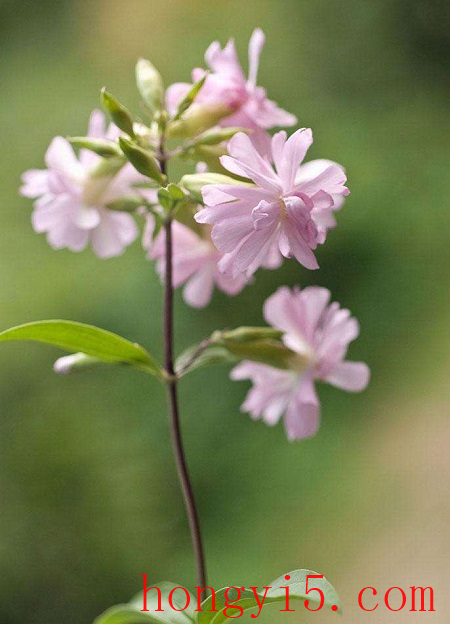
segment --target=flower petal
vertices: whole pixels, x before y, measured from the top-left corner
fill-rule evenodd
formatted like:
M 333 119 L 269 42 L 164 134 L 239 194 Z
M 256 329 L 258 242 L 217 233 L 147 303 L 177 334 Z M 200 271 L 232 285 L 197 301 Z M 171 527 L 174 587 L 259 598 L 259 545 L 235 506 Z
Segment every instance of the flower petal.
M 265 43 L 265 37 L 264 33 L 260 28 L 256 28 L 253 32 L 249 44 L 249 72 L 248 81 L 251 85 L 256 86 L 257 82 L 257 77 L 260 57 Z
M 368 385 L 370 378 L 370 369 L 365 363 L 348 361 L 339 363 L 326 378 L 329 383 L 337 387 L 350 392 L 358 392 L 364 390 Z

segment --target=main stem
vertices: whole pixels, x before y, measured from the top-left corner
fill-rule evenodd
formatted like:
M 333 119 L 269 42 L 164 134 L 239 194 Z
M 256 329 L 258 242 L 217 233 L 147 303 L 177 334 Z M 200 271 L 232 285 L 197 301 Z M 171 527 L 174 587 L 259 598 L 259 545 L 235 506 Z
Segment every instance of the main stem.
M 205 559 L 198 513 L 191 480 L 188 469 L 183 444 L 179 412 L 177 380 L 174 369 L 173 354 L 173 291 L 173 262 L 172 239 L 172 218 L 169 214 L 164 224 L 165 234 L 165 281 L 164 304 L 164 363 L 168 379 L 167 384 L 167 395 L 168 399 L 170 428 L 172 443 L 177 470 L 185 505 L 190 529 L 192 544 L 195 555 L 197 575 L 197 583 L 200 588 L 205 588 L 207 584 Z M 164 137 L 162 133 L 160 145 L 159 161 L 162 173 L 166 175 L 167 171 L 164 144 Z M 202 591 L 202 599 L 206 598 L 207 594 L 206 589 Z

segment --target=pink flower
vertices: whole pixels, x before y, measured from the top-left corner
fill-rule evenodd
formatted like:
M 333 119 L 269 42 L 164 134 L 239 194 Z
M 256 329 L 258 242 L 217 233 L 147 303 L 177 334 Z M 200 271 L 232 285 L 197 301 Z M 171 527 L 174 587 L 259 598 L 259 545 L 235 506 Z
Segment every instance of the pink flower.
M 184 284 L 183 297 L 187 304 L 196 308 L 203 308 L 210 302 L 213 292 L 214 286 L 230 296 L 237 295 L 249 281 L 245 276 L 239 276 L 235 278 L 222 274 L 218 269 L 218 262 L 222 257 L 210 240 L 208 229 L 204 229 L 202 237 L 188 227 L 174 220 L 172 227 L 173 263 L 173 276 L 174 286 L 178 287 Z M 155 219 L 149 214 L 144 234 L 143 245 L 149 252 L 149 258 L 156 260 L 158 273 L 163 280 L 165 272 L 165 231 L 161 230 L 153 243 L 152 238 Z
M 70 143 L 62 137 L 56 137 L 51 143 L 45 155 L 46 170 L 29 170 L 23 174 L 21 192 L 26 197 L 36 198 L 32 220 L 33 227 L 37 233 L 46 232 L 49 244 L 56 249 L 67 248 L 73 251 L 82 251 L 90 242 L 95 253 L 102 259 L 122 254 L 126 246 L 132 243 L 138 237 L 138 228 L 132 216 L 126 213 L 109 210 L 107 204 L 118 198 L 138 194 L 131 185 L 143 179 L 130 165 L 125 165 L 116 175 L 99 177 L 90 175 L 100 160 L 99 156 L 88 150 L 81 150 L 78 159 Z M 115 138 L 118 133 L 117 127 L 111 125 L 106 133 L 104 115 L 99 111 L 94 111 L 90 117 L 89 136 L 100 138 Z
M 325 160 L 313 161 L 300 166 L 313 140 L 311 129 L 300 129 L 289 138 L 283 130 L 272 137 L 270 159 L 258 149 L 245 133 L 237 133 L 228 144 L 229 155 L 221 157 L 221 163 L 231 173 L 250 179 L 255 185 L 208 185 L 202 188 L 205 207 L 195 217 L 198 222 L 213 225 L 212 240 L 224 256 L 220 266 L 223 271 L 250 276 L 263 264 L 268 253 L 273 253 L 274 248 L 286 258 L 293 256 L 307 268 L 315 270 L 318 266 L 313 250 L 326 239 L 328 229 L 336 224 L 332 213 L 342 205 L 342 198 L 350 192 L 345 186 L 346 178 L 344 170 L 338 164 Z
M 257 29 L 253 32 L 249 45 L 249 75 L 247 80 L 240 64 L 235 46 L 234 40 L 230 39 L 223 49 L 217 41 L 210 45 L 205 54 L 205 61 L 211 72 L 208 76 L 205 83 L 196 99 L 196 104 L 213 105 L 224 105 L 230 110 L 230 115 L 223 119 L 220 125 L 247 128 L 254 130 L 263 129 L 268 129 L 278 126 L 292 126 L 297 122 L 296 117 L 279 108 L 276 103 L 268 99 L 265 88 L 257 86 L 257 77 L 260 56 L 265 43 L 265 35 L 261 29 Z M 182 98 L 186 95 L 192 85 L 185 83 L 176 83 L 167 89 L 166 104 L 169 112 L 173 114 Z M 192 73 L 193 82 L 200 80 L 204 74 L 204 70 L 197 68 Z
M 283 415 L 285 428 L 289 441 L 313 436 L 317 431 L 319 424 L 320 406 L 314 385 L 314 381 L 325 381 L 339 388 L 352 392 L 362 391 L 367 385 L 371 374 L 367 365 L 361 362 L 344 361 L 349 343 L 359 335 L 359 324 L 347 309 L 341 309 L 338 303 L 329 304 L 330 293 L 327 289 L 319 287 L 308 287 L 302 290 L 280 287 L 264 304 L 264 316 L 267 322 L 284 333 L 283 340 L 287 347 L 300 354 L 308 365 L 301 370 L 281 370 L 262 364 L 244 361 L 232 370 L 231 378 L 235 380 L 251 379 L 254 384 L 241 408 L 255 419 L 261 419 L 268 425 L 275 425 Z

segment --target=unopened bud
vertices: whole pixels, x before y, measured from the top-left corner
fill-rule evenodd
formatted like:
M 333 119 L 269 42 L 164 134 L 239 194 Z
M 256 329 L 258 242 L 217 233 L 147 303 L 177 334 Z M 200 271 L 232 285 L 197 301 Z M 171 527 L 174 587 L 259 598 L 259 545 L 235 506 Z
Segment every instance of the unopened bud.
M 126 107 L 121 104 L 115 97 L 103 88 L 101 92 L 102 101 L 105 108 L 111 117 L 112 120 L 118 128 L 127 134 L 132 138 L 134 138 L 133 121 L 131 114 Z
M 137 86 L 143 100 L 150 110 L 153 115 L 163 109 L 164 103 L 164 88 L 162 79 L 160 74 L 150 61 L 140 58 L 136 66 L 136 76 Z
M 195 145 L 203 145 L 212 146 L 217 145 L 223 142 L 228 141 L 238 132 L 246 132 L 246 130 L 238 127 L 233 127 L 223 128 L 217 127 L 209 130 L 200 135 L 194 142 Z
M 76 372 L 90 369 L 102 364 L 102 362 L 96 358 L 82 353 L 75 353 L 75 354 L 64 356 L 55 361 L 53 368 L 55 372 L 61 375 L 67 375 Z
M 269 328 L 240 327 L 234 330 L 222 332 L 215 332 L 212 337 L 212 341 L 216 344 L 222 345 L 233 355 L 241 359 L 262 363 L 279 369 L 301 371 L 306 370 L 311 363 L 309 358 L 292 351 L 281 342 L 282 332 Z
M 119 137 L 119 142 L 121 149 L 129 161 L 138 172 L 159 182 L 160 183 L 164 183 L 165 178 L 162 174 L 155 156 L 150 152 L 123 137 Z
M 169 123 L 167 129 L 167 133 L 168 137 L 179 138 L 191 138 L 203 132 L 216 125 L 225 117 L 231 114 L 232 110 L 224 104 L 203 104 L 193 103 L 179 120 Z
M 122 212 L 129 212 L 131 213 L 136 211 L 146 203 L 142 197 L 135 196 L 137 197 L 129 196 L 131 197 L 123 197 L 108 203 L 106 207 L 110 210 Z
M 242 185 L 243 183 L 223 174 L 208 172 L 192 174 L 184 175 L 180 183 L 197 201 L 202 202 L 203 200 L 201 191 L 204 186 L 212 184 L 235 185 L 239 184 Z
M 86 136 L 87 137 L 68 137 L 68 141 L 76 148 L 89 150 L 100 156 L 108 158 L 109 157 L 120 156 L 121 154 L 120 150 L 117 144 L 113 141 L 106 139 L 95 138 Z

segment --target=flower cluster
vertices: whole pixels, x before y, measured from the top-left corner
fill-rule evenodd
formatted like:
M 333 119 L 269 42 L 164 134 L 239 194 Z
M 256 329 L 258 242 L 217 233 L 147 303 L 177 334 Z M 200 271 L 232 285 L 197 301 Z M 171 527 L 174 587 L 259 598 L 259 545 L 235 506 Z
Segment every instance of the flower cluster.
M 290 257 L 309 270 L 319 269 L 316 251 L 336 224 L 336 214 L 349 192 L 344 168 L 331 160 L 322 159 L 303 162 L 314 139 L 310 128 L 301 128 L 289 136 L 283 129 L 271 135 L 268 130 L 295 125 L 296 118 L 267 97 L 266 90 L 257 84 L 258 66 L 265 39 L 263 32 L 257 28 L 250 39 L 248 78 L 242 68 L 232 38 L 223 48 L 215 41 L 204 54 L 207 69 L 197 68 L 192 71 L 192 83 L 176 83 L 164 90 L 161 77 L 150 62 L 140 59 L 137 69 L 137 83 L 149 116 L 149 125 L 134 119 L 129 111 L 109 93 L 103 92 L 104 103 L 114 122 L 106 128 L 103 113 L 93 111 L 87 136 L 78 141 L 55 137 L 45 155 L 46 169 L 27 171 L 23 176 L 22 195 L 35 199 L 32 220 L 35 231 L 45 233 L 51 247 L 81 251 L 89 245 L 101 259 L 119 255 L 139 236 L 138 221 L 144 222 L 142 243 L 148 258 L 154 262 L 161 279 L 165 280 L 167 251 L 167 222 L 172 240 L 172 287 L 184 286 L 183 295 L 188 304 L 199 309 L 209 304 L 215 288 L 232 297 L 253 281 L 258 268 L 275 269 Z M 343 361 L 349 344 L 359 334 L 358 322 L 336 303 L 329 305 L 330 293 L 325 288 L 311 287 L 304 290 L 281 288 L 265 303 L 264 314 L 267 323 L 281 332 L 282 344 L 301 358 L 292 358 L 292 366 L 285 368 L 245 358 L 232 372 L 232 379 L 250 379 L 253 385 L 242 408 L 254 418 L 261 418 L 271 426 L 283 416 L 289 440 L 314 435 L 319 423 L 319 405 L 314 383 L 322 380 L 348 391 L 360 391 L 367 385 L 369 374 L 366 364 Z M 177 185 L 168 184 L 165 163 L 171 157 L 191 158 L 199 173 L 185 176 Z M 162 137 L 180 141 L 172 151 L 165 151 Z M 72 145 L 80 148 L 77 156 Z

